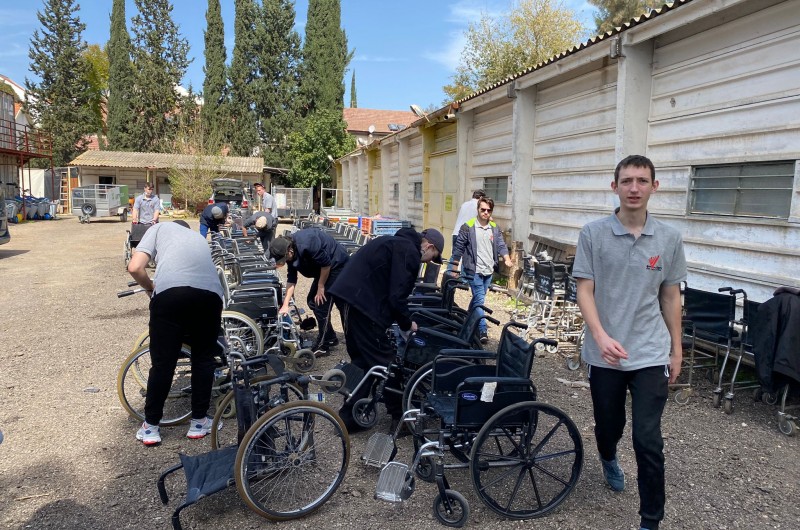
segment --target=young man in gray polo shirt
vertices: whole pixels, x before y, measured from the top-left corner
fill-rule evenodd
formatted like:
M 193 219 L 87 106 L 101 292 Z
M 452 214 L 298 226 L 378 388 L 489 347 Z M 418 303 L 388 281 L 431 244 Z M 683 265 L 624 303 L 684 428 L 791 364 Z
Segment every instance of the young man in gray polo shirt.
M 578 283 L 578 303 L 588 331 L 582 350 L 583 360 L 588 364 L 595 423 L 595 437 L 606 482 L 614 491 L 623 491 L 626 479 L 617 459 L 617 445 L 622 436 L 626 418 L 626 392 L 630 390 L 632 401 L 632 435 L 637 464 L 641 522 L 640 529 L 656 530 L 664 515 L 665 493 L 663 441 L 661 431 L 661 419 L 668 393 L 668 383 L 674 383 L 680 373 L 682 360 L 680 283 L 686 279 L 686 265 L 681 234 L 672 227 L 653 218 L 647 211 L 648 198 L 658 189 L 653 163 L 644 156 L 632 155 L 618 163 L 611 188 L 618 195 L 620 204 L 613 215 L 587 224 L 580 233 L 573 271 Z
M 135 198 L 132 214 L 132 222 L 135 224 L 153 224 L 157 223 L 161 208 L 158 196 L 154 194 L 154 187 L 152 183 L 146 183 L 144 187 L 144 193 Z

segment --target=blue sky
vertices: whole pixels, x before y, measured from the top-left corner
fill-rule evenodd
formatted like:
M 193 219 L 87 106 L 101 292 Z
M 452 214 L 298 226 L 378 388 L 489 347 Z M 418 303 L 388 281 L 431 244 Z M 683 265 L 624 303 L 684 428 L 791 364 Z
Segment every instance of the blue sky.
M 355 70 L 357 103 L 360 108 L 406 110 L 410 104 L 439 107 L 446 98 L 440 87 L 447 84 L 457 64 L 464 41 L 463 34 L 469 23 L 478 19 L 482 12 L 496 14 L 508 11 L 513 0 L 342 0 L 342 24 L 347 34 L 349 47 L 356 51 L 345 79 L 345 105 L 349 106 L 350 75 Z M 0 73 L 22 85 L 26 76 L 30 78 L 28 52 L 31 35 L 40 26 L 35 11 L 42 9 L 42 0 L 0 0 Z M 173 18 L 191 45 L 190 56 L 194 58 L 186 74 L 184 87 L 191 83 L 196 92 L 203 88 L 203 58 L 206 0 L 173 0 Z M 82 37 L 90 44 L 105 44 L 109 36 L 109 23 L 112 0 L 79 0 L 81 21 L 87 25 Z M 234 0 L 221 0 L 229 61 L 233 45 Z M 593 27 L 593 8 L 584 0 L 563 0 L 588 27 Z M 308 0 L 296 0 L 296 29 L 303 37 Z M 134 0 L 125 0 L 130 32 L 130 18 L 135 12 Z

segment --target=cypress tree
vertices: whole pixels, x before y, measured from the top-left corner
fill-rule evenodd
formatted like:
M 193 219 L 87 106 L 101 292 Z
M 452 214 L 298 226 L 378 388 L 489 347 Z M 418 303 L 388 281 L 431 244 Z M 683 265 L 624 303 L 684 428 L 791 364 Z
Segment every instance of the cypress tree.
M 107 139 L 109 150 L 129 150 L 133 148 L 134 143 L 131 137 L 130 127 L 134 120 L 132 104 L 134 89 L 134 78 L 131 60 L 131 43 L 126 25 L 125 8 L 125 0 L 114 0 L 111 15 L 110 37 L 108 45 L 109 69 L 109 91 L 107 109 Z
M 224 42 L 224 27 L 219 0 L 208 0 L 208 6 L 206 14 L 207 27 L 204 33 L 205 43 L 205 58 L 203 94 L 204 103 L 201 112 L 201 118 L 205 131 L 207 148 L 212 151 L 217 151 L 222 146 L 227 130 L 227 106 L 225 101 L 227 96 L 226 73 L 226 52 Z
M 34 31 L 29 48 L 30 69 L 41 81 L 37 83 L 26 78 L 26 108 L 35 121 L 43 130 L 52 134 L 54 166 L 65 166 L 86 148 L 87 136 L 93 132 L 93 118 L 90 107 L 91 89 L 88 79 L 88 69 L 83 54 L 87 47 L 86 42 L 82 40 L 82 33 L 85 27 L 76 14 L 78 7 L 74 0 L 45 0 L 42 11 L 36 13 L 42 27 Z
M 257 58 L 260 76 L 253 85 L 255 108 L 259 126 L 260 140 L 264 147 L 262 153 L 266 164 L 275 167 L 287 167 L 287 136 L 298 127 L 299 111 L 297 104 L 301 47 L 300 35 L 294 30 L 295 12 L 292 0 L 264 0 L 258 36 L 259 44 L 259 52 Z
M 340 0 L 309 0 L 303 55 L 304 60 L 301 81 L 301 88 L 307 115 L 319 109 L 325 109 L 342 112 L 344 104 L 344 74 L 352 55 L 347 50 L 347 37 L 341 26 L 341 9 Z
M 258 78 L 256 53 L 257 49 L 256 37 L 258 24 L 258 8 L 252 0 L 236 0 L 234 29 L 235 41 L 229 77 L 231 128 L 229 140 L 232 155 L 239 156 L 250 156 L 258 143 L 252 85 Z
M 355 71 L 353 71 L 351 79 L 350 100 L 350 108 L 357 108 L 356 84 L 355 79 Z
M 133 100 L 134 118 L 132 130 L 133 146 L 136 151 L 164 151 L 168 149 L 177 127 L 176 113 L 180 112 L 179 105 L 180 100 L 176 89 L 184 75 L 190 61 L 187 57 L 189 47 L 187 40 L 180 36 L 177 26 L 171 18 L 172 6 L 169 0 L 135 0 L 138 13 L 132 20 L 134 39 L 133 62 L 136 79 L 136 89 Z

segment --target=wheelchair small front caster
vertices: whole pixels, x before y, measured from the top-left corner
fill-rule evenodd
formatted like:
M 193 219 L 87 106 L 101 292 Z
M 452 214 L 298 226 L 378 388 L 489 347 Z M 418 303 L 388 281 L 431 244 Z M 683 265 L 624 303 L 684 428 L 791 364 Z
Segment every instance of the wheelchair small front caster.
M 462 494 L 454 490 L 447 489 L 444 494 L 450 506 L 450 510 L 446 509 L 445 500 L 441 494 L 437 495 L 433 502 L 433 511 L 436 518 L 441 524 L 451 527 L 464 527 L 469 516 L 469 506 L 467 501 Z
M 378 420 L 377 405 L 371 398 L 361 398 L 355 402 L 352 413 L 353 419 L 357 425 L 365 429 L 369 429 L 375 426 Z

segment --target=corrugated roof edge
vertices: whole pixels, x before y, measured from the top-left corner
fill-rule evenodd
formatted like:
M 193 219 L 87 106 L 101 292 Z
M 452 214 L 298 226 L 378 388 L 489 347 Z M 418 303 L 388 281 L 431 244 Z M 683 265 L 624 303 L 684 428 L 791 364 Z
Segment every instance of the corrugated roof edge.
M 195 156 L 170 153 L 154 153 L 111 151 L 86 151 L 71 161 L 69 165 L 81 166 L 114 167 L 151 167 L 159 169 L 167 169 L 171 167 L 193 167 L 195 162 Z M 257 157 L 219 157 L 222 170 L 244 173 L 259 174 L 263 172 L 264 165 L 263 158 Z M 216 157 L 207 156 L 208 159 L 215 159 Z

